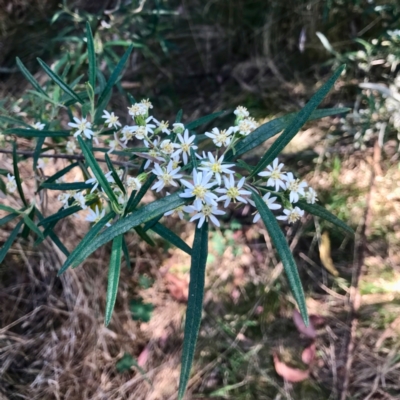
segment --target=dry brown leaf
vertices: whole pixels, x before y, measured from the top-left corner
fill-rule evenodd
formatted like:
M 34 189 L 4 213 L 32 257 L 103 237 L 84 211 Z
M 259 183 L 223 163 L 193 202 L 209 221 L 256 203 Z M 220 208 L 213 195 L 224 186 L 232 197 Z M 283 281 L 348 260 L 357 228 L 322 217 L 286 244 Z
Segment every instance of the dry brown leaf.
M 279 375 L 284 379 L 287 381 L 292 382 L 300 382 L 306 380 L 309 376 L 309 370 L 302 370 L 294 368 L 291 367 L 280 361 L 277 354 L 273 353 L 273 358 L 275 369 L 278 375 Z
M 187 280 L 188 279 L 182 279 L 177 277 L 177 276 L 170 273 L 165 274 L 165 278 L 167 282 L 167 286 L 168 290 L 173 298 L 178 301 L 181 302 L 187 302 L 188 298 L 188 290 L 189 284 Z
M 330 244 L 329 233 L 326 231 L 322 234 L 321 239 L 321 243 L 319 247 L 319 252 L 321 261 L 323 265 L 332 275 L 336 276 L 340 275 L 338 271 L 335 267 L 332 260 L 331 255 L 331 248 Z

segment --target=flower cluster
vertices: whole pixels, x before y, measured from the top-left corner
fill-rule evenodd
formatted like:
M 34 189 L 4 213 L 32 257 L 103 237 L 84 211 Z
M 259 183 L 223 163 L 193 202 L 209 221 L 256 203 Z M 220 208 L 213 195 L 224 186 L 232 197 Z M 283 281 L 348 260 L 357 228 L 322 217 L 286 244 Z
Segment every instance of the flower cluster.
M 114 199 L 110 199 L 94 175 L 89 177 L 81 184 L 86 184 L 84 190 L 72 190 L 61 193 L 58 198 L 64 208 L 77 206 L 87 211 L 86 221 L 96 223 L 104 217 L 106 205 L 110 204 L 117 213 L 126 214 L 126 208 L 132 191 L 139 191 L 146 180 L 153 179 L 150 189 L 160 194 L 174 188 L 180 191 L 180 196 L 189 202 L 185 205 L 164 214 L 168 216 L 176 214 L 181 219 L 187 218 L 197 223 L 200 228 L 207 219 L 217 226 L 221 226 L 218 217 L 225 214 L 228 207 L 247 204 L 254 207 L 254 203 L 251 197 L 252 191 L 260 192 L 268 209 L 282 211 L 276 218 L 293 224 L 305 214 L 297 204 L 300 199 L 313 204 L 317 199 L 316 192 L 305 182 L 298 179 L 290 172 L 285 172 L 283 164 L 276 159 L 255 177 L 243 176 L 239 171 L 236 163 L 226 159 L 238 142 L 255 130 L 259 126 L 245 107 L 240 106 L 234 111 L 235 117 L 234 124 L 226 129 L 213 128 L 204 135 L 212 140 L 214 150 L 198 152 L 197 136 L 180 122 L 173 123 L 171 129 L 168 122 L 159 121 L 150 114 L 153 105 L 146 99 L 127 108 L 132 123 L 123 126 L 114 112 L 103 111 L 104 129 L 112 130 L 113 140 L 108 140 L 108 154 L 120 149 L 128 151 L 132 140 L 142 141 L 141 152 L 135 154 L 144 159 L 141 173 L 138 177 L 128 175 L 126 170 L 111 171 L 103 173 L 114 194 Z M 73 130 L 71 135 L 75 138 L 79 136 L 99 143 L 101 127 L 95 126 L 85 117 L 81 119 L 74 117 L 74 121 L 68 124 Z M 77 145 L 74 138 L 66 143 L 66 152 L 72 154 L 76 151 Z M 9 193 L 16 190 L 15 178 L 9 174 L 7 186 Z M 257 222 L 261 216 L 255 209 L 253 222 Z M 38 168 L 44 168 L 45 160 L 39 159 Z M 44 126 L 37 123 L 36 128 L 42 130 Z

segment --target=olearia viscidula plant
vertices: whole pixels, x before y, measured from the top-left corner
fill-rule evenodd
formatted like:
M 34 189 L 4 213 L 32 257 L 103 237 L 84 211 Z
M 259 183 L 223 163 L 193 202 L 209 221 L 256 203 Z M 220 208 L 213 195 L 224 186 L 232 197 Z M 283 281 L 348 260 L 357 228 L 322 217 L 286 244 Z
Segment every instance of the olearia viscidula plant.
M 13 171 L 0 170 L 7 182 L 2 190 L 11 194 L 18 193 L 22 204 L 20 209 L 0 204 L 0 209 L 8 214 L 0 220 L 0 226 L 15 219 L 19 220 L 0 251 L 0 263 L 19 234 L 25 239 L 30 233 L 36 236 L 36 245 L 49 237 L 67 258 L 59 271 L 60 276 L 70 267 L 75 268 L 100 247 L 112 241 L 105 312 L 105 325 L 110 323 L 117 295 L 122 255 L 129 261 L 129 254 L 124 235 L 133 229 L 145 242 L 153 243 L 147 232 L 152 231 L 191 256 L 190 283 L 185 325 L 181 372 L 178 398 L 183 398 L 189 378 L 201 321 L 208 243 L 208 231 L 211 226 L 220 226 L 220 217 L 226 213 L 227 208 L 250 204 L 254 209 L 253 221 L 262 220 L 281 259 L 292 292 L 306 325 L 308 320 L 305 298 L 296 264 L 277 220 L 292 224 L 301 218 L 306 212 L 322 218 L 352 234 L 352 229 L 317 203 L 317 193 L 305 182 L 300 180 L 279 161 L 278 155 L 307 121 L 346 112 L 345 108 L 316 109 L 343 71 L 342 65 L 317 92 L 300 112 L 275 119 L 259 126 L 245 107 L 237 106 L 232 115 L 232 125 L 226 129 L 215 127 L 202 135 L 197 132 L 199 127 L 216 119 L 221 113 L 215 113 L 188 123 L 181 122 L 182 114 L 181 110 L 172 125 L 153 116 L 153 107 L 149 100 L 137 101 L 128 94 L 131 103 L 127 111 L 128 123 L 123 126 L 113 111 L 106 109 L 114 86 L 120 78 L 132 48 L 128 49 L 107 81 L 100 82 L 90 25 L 87 25 L 88 77 L 84 91 L 77 92 L 74 88 L 77 84 L 69 84 L 41 60 L 39 62 L 48 76 L 64 93 L 51 98 L 41 86 L 18 60 L 18 66 L 33 86 L 35 97 L 49 103 L 33 126 L 20 119 L 4 116 L 0 118 L 14 126 L 3 131 L 2 140 L 12 144 Z M 45 216 L 38 210 L 36 199 L 27 199 L 22 188 L 18 166 L 20 153 L 11 135 L 36 139 L 36 149 L 30 154 L 37 180 L 37 195 L 46 190 L 59 190 L 60 210 L 53 215 Z M 92 227 L 71 253 L 64 245 L 54 231 L 55 224 L 67 216 L 80 214 L 83 209 Z M 194 240 L 192 248 L 162 223 L 162 217 L 171 218 L 173 214 L 194 223 Z M 239 158 L 280 132 L 282 132 L 254 167 Z M 46 158 L 61 155 L 70 160 L 71 164 L 49 177 L 37 173 L 44 167 Z M 80 182 L 65 182 L 64 176 L 74 168 L 80 168 L 85 178 Z M 142 200 L 147 191 L 152 191 L 157 199 L 147 204 L 142 204 Z M 46 139 L 52 141 L 54 154 L 43 148 Z M 199 147 L 209 141 L 209 150 L 200 152 Z M 123 162 L 110 159 L 115 154 L 128 160 Z M 70 121 L 61 121 L 56 118 L 64 112 Z M 133 140 L 140 141 L 142 147 L 130 147 Z M 105 154 L 100 158 L 94 157 L 95 152 Z M 106 173 L 100 165 L 108 167 Z

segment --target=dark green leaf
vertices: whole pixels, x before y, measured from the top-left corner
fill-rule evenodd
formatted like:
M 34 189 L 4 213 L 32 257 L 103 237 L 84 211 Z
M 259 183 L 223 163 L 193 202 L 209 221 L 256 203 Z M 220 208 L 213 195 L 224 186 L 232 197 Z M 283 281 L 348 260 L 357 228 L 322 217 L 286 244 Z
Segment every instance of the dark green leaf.
M 91 189 L 94 185 L 90 183 L 81 182 L 61 183 L 54 183 L 50 182 L 50 183 L 43 182 L 41 185 L 42 190 L 43 189 L 58 190 L 63 191 L 74 190 L 78 190 Z
M 114 70 L 111 75 L 106 85 L 98 99 L 95 120 L 96 121 L 100 119 L 104 109 L 106 107 L 110 97 L 112 88 L 115 84 L 120 76 L 125 65 L 130 55 L 134 45 L 131 45 L 124 54 Z
M 179 197 L 179 192 L 176 193 L 157 200 L 141 208 L 124 218 L 119 220 L 93 240 L 83 247 L 79 247 L 72 252 L 70 258 L 66 260 L 62 270 L 66 269 L 71 265 L 74 267 L 78 265 L 83 261 L 98 248 L 110 241 L 119 235 L 127 232 L 131 229 L 159 215 L 185 204 L 187 200 Z
M 295 118 L 278 138 L 271 146 L 253 170 L 249 177 L 254 176 L 272 162 L 281 152 L 298 132 L 301 127 L 305 124 L 310 117 L 312 113 L 322 101 L 334 84 L 346 66 L 339 67 L 332 76 L 313 96 L 303 109 L 299 112 Z
M 118 289 L 121 265 L 121 253 L 122 247 L 123 235 L 119 235 L 113 239 L 109 269 L 108 280 L 107 292 L 106 299 L 105 322 L 106 327 L 110 322 L 114 308 L 116 300 Z
M 22 218 L 13 230 L 1 249 L 0 252 L 0 264 L 2 263 L 6 255 L 12 244 L 16 238 L 23 223 L 24 223 L 23 219 Z
M 39 159 L 42 148 L 43 145 L 46 138 L 47 137 L 42 137 L 38 138 L 34 153 L 33 158 L 33 170 L 36 170 L 38 159 Z
M 92 31 L 89 22 L 86 22 L 86 31 L 87 43 L 87 47 L 89 66 L 89 82 L 93 89 L 94 91 L 96 84 L 96 57 L 93 36 Z
M 195 351 L 201 321 L 205 279 L 205 272 L 208 253 L 208 224 L 206 220 L 200 229 L 196 227 L 192 251 L 188 302 L 185 322 L 184 339 L 182 355 L 178 399 L 181 400 L 184 396 L 189 379 Z
M 26 216 L 24 213 L 23 216 L 25 224 L 23 229 L 21 233 L 21 238 L 25 239 L 25 241 L 28 237 L 31 230 L 29 222 L 25 221 Z M 32 208 L 29 213 L 29 218 L 33 220 L 35 212 L 34 208 Z M 40 238 L 40 235 L 39 236 Z
M 105 159 L 108 167 L 114 180 L 117 185 L 121 190 L 124 194 L 126 193 L 125 188 L 114 167 L 107 153 L 105 155 Z
M 124 237 L 122 245 L 122 249 L 124 254 L 124 256 L 128 270 L 132 270 L 131 265 L 129 251 L 126 241 L 126 238 Z
M 60 78 L 57 74 L 53 72 L 49 66 L 43 61 L 39 58 L 37 58 L 38 61 L 48 76 L 66 93 L 78 102 L 82 104 L 84 103 L 82 99 L 77 95 L 71 87 Z
M 18 191 L 21 199 L 25 206 L 29 206 L 25 198 L 21 184 L 21 180 L 20 178 L 18 166 L 18 162 L 16 146 L 16 142 L 13 142 L 13 167 L 14 175 Z
M 212 121 L 221 115 L 225 113 L 225 111 L 221 111 L 219 112 L 213 113 L 206 116 L 200 118 L 185 125 L 185 128 L 189 130 L 195 129 L 196 128 L 204 124 L 208 123 Z
M 150 229 L 152 230 L 168 242 L 190 255 L 192 254 L 192 249 L 177 235 L 172 231 L 160 223 L 158 221 L 157 223 L 153 225 Z
M 355 234 L 352 228 L 351 228 L 346 224 L 327 210 L 323 207 L 317 204 L 308 204 L 305 200 L 300 200 L 296 205 L 303 210 L 313 215 L 320 217 L 353 235 Z
M 0 210 L 12 213 L 22 214 L 21 213 L 22 210 L 20 211 L 8 206 L 0 204 Z
M 27 128 L 32 129 L 32 127 L 28 124 L 23 121 L 16 118 L 5 116 L 0 116 L 0 120 L 5 122 L 9 124 L 21 125 L 26 127 Z
M 93 154 L 84 141 L 79 135 L 78 137 L 78 141 L 87 162 L 101 187 L 105 192 L 112 203 L 118 204 L 117 200 L 113 191 L 102 170 L 93 155 Z
M 180 109 L 177 114 L 176 117 L 175 121 L 176 123 L 180 123 L 182 118 L 183 112 L 183 111 L 184 110 Z
M 26 68 L 19 58 L 17 56 L 16 61 L 17 65 L 20 70 L 26 78 L 36 90 L 42 94 L 45 98 L 48 98 L 48 96 L 36 80 L 32 75 Z
M 115 216 L 115 212 L 111 211 L 111 212 L 104 216 L 100 221 L 93 225 L 89 231 L 77 246 L 71 253 L 65 262 L 62 268 L 59 270 L 58 275 L 59 276 L 67 270 L 70 265 L 77 266 L 80 262 L 76 262 L 77 259 L 81 260 L 81 253 L 84 252 L 93 241 L 104 226 Z
M 224 160 L 231 160 L 234 156 L 237 157 L 257 147 L 267 140 L 280 132 L 288 126 L 296 117 L 298 113 L 292 113 L 281 117 L 280 117 L 265 123 L 256 129 L 237 144 L 235 150 L 235 155 L 231 150 L 227 154 Z M 327 109 L 315 110 L 308 119 L 308 121 L 319 119 L 325 117 L 345 113 L 351 110 L 348 108 L 329 108 Z
M 6 224 L 14 219 L 20 215 L 20 214 L 15 213 L 11 213 L 0 219 L 0 227 Z
M 34 232 L 41 238 L 44 238 L 43 235 L 42 231 L 40 230 L 29 216 L 25 214 L 23 217 L 25 224 Z M 33 208 L 33 215 L 35 211 Z M 33 219 L 33 216 L 32 217 Z
M 74 162 L 56 173 L 41 184 L 48 183 L 52 183 L 63 176 L 71 170 L 76 167 L 80 165 L 79 164 L 78 162 Z M 40 187 L 39 188 L 40 190 Z
M 154 241 L 153 241 L 142 227 L 138 226 L 134 228 L 134 229 L 141 239 L 145 241 L 145 242 L 151 246 L 155 246 L 155 245 Z
M 274 215 L 265 203 L 264 201 L 257 193 L 253 192 L 252 195 L 257 209 L 261 217 L 280 258 L 286 273 L 292 293 L 299 307 L 301 314 L 306 325 L 309 323 L 305 298 L 298 270 L 295 262 L 284 235 Z
M 41 138 L 51 137 L 55 138 L 60 137 L 67 137 L 71 135 L 71 132 L 62 130 L 58 131 L 48 131 L 42 130 L 42 131 L 34 129 L 13 128 L 9 128 L 4 131 L 5 134 L 14 134 L 21 137 L 39 137 L 37 138 L 43 137 Z
M 131 300 L 130 305 L 129 307 L 132 314 L 133 321 L 134 320 L 146 322 L 149 322 L 154 308 L 153 304 L 149 303 L 144 303 L 142 299 L 141 298 L 136 300 Z
M 134 210 L 140 202 L 156 178 L 156 176 L 152 174 L 142 186 L 136 196 L 132 197 L 132 193 L 128 201 L 126 208 L 125 214 L 127 214 Z

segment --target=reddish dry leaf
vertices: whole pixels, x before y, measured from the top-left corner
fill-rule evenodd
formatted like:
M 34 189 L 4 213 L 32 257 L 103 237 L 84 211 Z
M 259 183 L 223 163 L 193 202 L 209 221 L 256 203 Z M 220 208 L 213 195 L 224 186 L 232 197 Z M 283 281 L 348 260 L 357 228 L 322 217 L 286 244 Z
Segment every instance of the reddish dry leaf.
M 188 298 L 188 287 L 189 285 L 187 280 L 185 279 L 181 279 L 174 275 L 170 273 L 165 274 L 165 278 L 167 282 L 167 287 L 172 297 L 176 300 L 180 302 L 187 302 Z
M 309 370 L 302 370 L 294 368 L 291 367 L 280 361 L 277 354 L 275 352 L 273 355 L 274 364 L 277 374 L 287 381 L 292 382 L 300 382 L 306 380 L 309 376 Z
M 314 339 L 316 336 L 316 332 L 313 325 L 313 324 L 310 318 L 309 326 L 306 326 L 298 310 L 296 308 L 293 313 L 293 321 L 298 331 L 304 335 L 310 338 Z
M 301 358 L 302 358 L 303 363 L 310 365 L 314 362 L 316 354 L 316 348 L 315 343 L 312 343 L 311 345 L 303 350 Z

